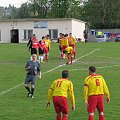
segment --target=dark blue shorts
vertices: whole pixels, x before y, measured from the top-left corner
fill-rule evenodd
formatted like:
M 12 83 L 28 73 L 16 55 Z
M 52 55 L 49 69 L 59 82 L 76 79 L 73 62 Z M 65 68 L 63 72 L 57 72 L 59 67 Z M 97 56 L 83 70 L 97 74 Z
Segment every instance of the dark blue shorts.
M 24 83 L 27 84 L 31 83 L 33 86 L 35 84 L 36 76 L 37 75 L 26 75 L 26 78 Z

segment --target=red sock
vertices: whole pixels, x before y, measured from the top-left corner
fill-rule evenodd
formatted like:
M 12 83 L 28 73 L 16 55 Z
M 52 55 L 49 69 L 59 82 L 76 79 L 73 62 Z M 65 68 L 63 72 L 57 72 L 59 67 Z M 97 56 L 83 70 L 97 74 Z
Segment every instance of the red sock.
M 62 120 L 61 116 L 56 115 L 56 120 Z
M 94 115 L 89 115 L 88 120 L 94 120 Z
M 62 120 L 68 120 L 68 116 L 63 116 Z
M 104 115 L 99 115 L 99 120 L 104 120 Z
M 46 60 L 48 60 L 48 55 L 46 55 Z
M 63 54 L 62 52 L 60 57 L 63 58 Z
M 74 52 L 74 60 L 76 56 L 76 52 Z

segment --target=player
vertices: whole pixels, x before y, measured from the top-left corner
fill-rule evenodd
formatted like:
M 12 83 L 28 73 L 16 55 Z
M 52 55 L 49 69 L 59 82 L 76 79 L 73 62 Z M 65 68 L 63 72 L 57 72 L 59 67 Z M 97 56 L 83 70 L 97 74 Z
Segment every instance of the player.
M 48 60 L 48 59 L 50 48 L 50 39 L 48 34 L 44 40 L 45 42 L 45 56 L 47 62 Z
M 27 97 L 28 96 L 32 98 L 35 98 L 33 96 L 35 85 L 35 81 L 38 74 L 40 79 L 41 77 L 41 75 L 40 64 L 38 63 L 36 54 L 33 54 L 32 56 L 32 60 L 28 61 L 25 67 L 25 68 L 27 72 L 27 73 L 24 84 L 25 84 L 25 88 L 27 89 L 28 93 Z M 30 91 L 29 85 L 31 82 L 31 89 Z
M 65 49 L 69 46 L 69 42 L 67 36 L 65 35 L 63 35 L 63 37 L 61 41 L 61 59 L 65 58 L 64 57 L 64 53 Z
M 107 102 L 108 104 L 110 101 L 110 96 L 108 88 L 104 79 L 102 76 L 95 73 L 96 69 L 94 66 L 90 66 L 89 69 L 89 76 L 85 79 L 84 86 L 84 96 L 85 104 L 87 108 L 89 115 L 88 120 L 94 120 L 94 113 L 96 108 L 97 108 L 99 115 L 99 120 L 104 120 L 104 94 L 106 94 Z
M 37 53 L 39 45 L 38 39 L 34 33 L 32 39 L 31 37 L 32 45 L 32 54 L 36 54 L 37 56 Z
M 66 64 L 72 64 L 72 62 L 74 58 L 74 51 L 73 47 L 69 46 L 66 48 L 65 47 L 65 52 L 64 50 L 67 60 Z
M 45 40 L 44 42 L 45 37 L 43 35 L 42 40 L 39 41 L 39 50 L 38 48 L 39 54 L 39 64 L 41 61 L 42 63 L 44 58 L 43 54 L 44 56 L 45 46 Z
M 68 93 L 70 94 L 70 98 L 72 106 L 72 110 L 75 111 L 75 100 L 74 96 L 73 85 L 71 81 L 69 79 L 69 74 L 68 70 L 64 70 L 62 73 L 62 78 L 60 78 L 54 81 L 53 82 L 51 86 L 48 91 L 47 106 L 47 107 L 50 106 L 50 99 L 52 95 L 52 97 L 54 106 L 56 113 L 56 120 L 68 120 L 68 102 L 67 97 L 68 99 Z
M 76 40 L 73 36 L 72 38 L 72 33 L 69 33 L 69 46 L 72 46 L 74 50 L 74 59 L 76 55 L 75 48 Z

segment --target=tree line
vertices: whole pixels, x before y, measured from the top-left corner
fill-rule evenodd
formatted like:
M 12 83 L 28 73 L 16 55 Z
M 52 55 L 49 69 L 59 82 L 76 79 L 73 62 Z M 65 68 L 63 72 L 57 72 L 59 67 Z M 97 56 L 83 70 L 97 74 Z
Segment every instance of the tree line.
M 29 1 L 24 3 L 18 8 L 12 6 L 12 9 L 11 14 L 4 16 L 4 18 L 12 19 L 16 19 L 35 18 L 44 19 L 59 18 L 73 18 L 84 21 L 88 24 L 87 25 L 89 28 L 100 29 L 119 28 L 120 26 L 120 1 L 118 0 L 29 0 Z

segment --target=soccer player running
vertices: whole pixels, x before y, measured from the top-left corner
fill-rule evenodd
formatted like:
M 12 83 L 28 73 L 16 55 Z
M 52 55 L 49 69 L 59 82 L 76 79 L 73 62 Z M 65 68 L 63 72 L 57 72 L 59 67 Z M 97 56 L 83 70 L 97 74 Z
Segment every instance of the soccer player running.
M 89 115 L 88 120 L 94 120 L 94 113 L 96 108 L 97 108 L 99 115 L 99 120 L 104 120 L 104 94 L 106 94 L 107 102 L 108 104 L 110 101 L 110 96 L 108 88 L 104 79 L 102 76 L 95 73 L 96 72 L 96 68 L 94 66 L 90 66 L 89 69 L 89 76 L 85 79 L 84 86 L 84 96 L 85 104 L 87 108 Z
M 25 84 L 25 88 L 27 89 L 28 93 L 28 95 L 26 96 L 33 98 L 34 98 L 33 95 L 35 87 L 35 81 L 38 74 L 39 78 L 41 78 L 41 74 L 40 65 L 38 61 L 37 60 L 37 55 L 35 54 L 32 55 L 32 60 L 28 61 L 25 67 L 25 68 L 27 72 L 27 73 L 24 84 Z M 31 82 L 31 89 L 30 91 L 29 85 Z
M 68 98 L 68 93 L 70 94 L 70 98 L 72 105 L 72 110 L 75 111 L 75 100 L 74 96 L 73 85 L 71 81 L 69 79 L 69 74 L 68 70 L 64 70 L 63 72 L 62 70 L 62 78 L 60 78 L 54 81 L 53 82 L 51 86 L 48 91 L 47 106 L 47 107 L 50 106 L 50 99 L 52 95 L 52 97 L 54 106 L 56 113 L 56 120 L 68 120 L 68 103 L 67 96 Z

